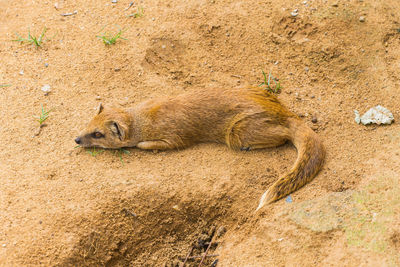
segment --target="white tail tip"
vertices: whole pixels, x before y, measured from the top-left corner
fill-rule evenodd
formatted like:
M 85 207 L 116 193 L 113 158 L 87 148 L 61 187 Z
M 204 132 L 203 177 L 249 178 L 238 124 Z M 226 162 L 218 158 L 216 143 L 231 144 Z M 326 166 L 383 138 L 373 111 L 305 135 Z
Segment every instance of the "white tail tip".
M 269 192 L 269 190 L 268 190 L 265 192 L 264 193 L 261 198 L 258 206 L 256 210 L 256 212 L 263 207 L 266 203 L 266 199 Z

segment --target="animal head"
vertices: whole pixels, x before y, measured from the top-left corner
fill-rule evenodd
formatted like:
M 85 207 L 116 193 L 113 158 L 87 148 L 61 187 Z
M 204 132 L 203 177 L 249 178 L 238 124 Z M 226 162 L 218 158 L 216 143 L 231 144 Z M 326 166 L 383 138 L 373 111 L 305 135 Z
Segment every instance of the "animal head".
M 129 140 L 131 120 L 129 114 L 125 111 L 121 109 L 108 107 L 105 108 L 102 104 L 100 104 L 97 115 L 92 119 L 86 128 L 75 140 L 76 143 L 83 147 L 91 147 L 114 148 L 119 148 L 127 146 Z

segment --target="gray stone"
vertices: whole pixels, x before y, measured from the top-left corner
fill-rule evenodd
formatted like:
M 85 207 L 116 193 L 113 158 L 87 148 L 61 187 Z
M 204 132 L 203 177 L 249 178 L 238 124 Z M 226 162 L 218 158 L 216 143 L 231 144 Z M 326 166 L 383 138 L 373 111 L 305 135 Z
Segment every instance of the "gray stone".
M 317 123 L 318 121 L 317 117 L 315 115 L 313 116 L 311 121 L 313 122 L 311 123 Z
M 346 191 L 340 192 L 333 192 L 319 198 L 294 204 L 294 208 L 289 214 L 289 218 L 301 227 L 304 227 L 316 232 L 325 232 L 344 227 L 345 218 L 349 212 L 354 212 L 353 197 L 354 192 L 350 190 Z

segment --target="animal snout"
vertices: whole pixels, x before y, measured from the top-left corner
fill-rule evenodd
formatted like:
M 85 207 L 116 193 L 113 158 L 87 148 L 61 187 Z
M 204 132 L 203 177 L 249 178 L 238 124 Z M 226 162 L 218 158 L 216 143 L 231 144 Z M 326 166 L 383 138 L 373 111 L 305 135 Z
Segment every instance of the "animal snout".
M 75 140 L 75 141 L 77 144 L 81 144 L 81 138 L 79 137 L 78 136 Z

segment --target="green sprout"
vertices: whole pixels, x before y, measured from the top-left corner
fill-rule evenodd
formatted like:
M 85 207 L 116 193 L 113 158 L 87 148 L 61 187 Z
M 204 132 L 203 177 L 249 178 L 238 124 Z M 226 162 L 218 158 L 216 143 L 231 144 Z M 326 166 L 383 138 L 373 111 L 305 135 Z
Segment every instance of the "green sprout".
M 87 153 L 94 157 L 98 156 L 97 155 L 102 153 L 103 152 L 105 151 L 103 149 L 97 150 L 96 151 L 96 147 L 93 147 L 92 150 L 88 149 L 86 151 Z
M 12 41 L 16 41 L 22 43 L 29 43 L 35 45 L 36 48 L 41 47 L 43 40 L 43 38 L 47 30 L 47 28 L 44 28 L 42 33 L 39 37 L 33 36 L 31 34 L 29 29 L 28 32 L 28 38 L 26 39 L 22 37 L 17 33 L 16 34 L 18 38 Z
M 124 31 L 121 29 L 120 28 L 119 32 L 114 35 L 111 34 L 106 32 L 101 35 L 96 35 L 96 37 L 102 40 L 105 45 L 110 45 L 115 44 L 118 39 L 128 40 L 120 35 L 122 35 Z
M 139 6 L 138 5 L 137 12 L 132 14 L 128 15 L 128 17 L 132 17 L 137 18 L 142 17 L 144 13 L 143 11 L 143 7 Z
M 44 124 L 43 123 L 48 119 L 49 115 L 49 112 L 50 114 L 51 110 L 46 111 L 43 106 L 44 105 L 41 105 L 42 109 L 41 110 L 41 114 L 37 117 L 35 117 L 39 123 L 39 125 L 41 128 Z
M 12 85 L 10 84 L 0 84 L 0 88 L 3 87 L 9 87 Z
M 266 73 L 265 73 L 263 69 L 262 72 L 264 81 L 258 86 L 265 86 L 265 89 L 270 92 L 273 93 L 277 93 L 280 91 L 281 87 L 280 83 L 276 78 L 271 75 L 271 73 L 270 71 L 267 79 Z M 271 86 L 271 81 L 275 82 L 274 83 L 274 86 Z
M 124 154 L 130 154 L 130 151 L 123 148 L 116 150 L 114 154 L 117 154 L 118 153 L 119 158 L 122 164 L 123 166 L 124 164 L 124 162 L 122 156 Z

